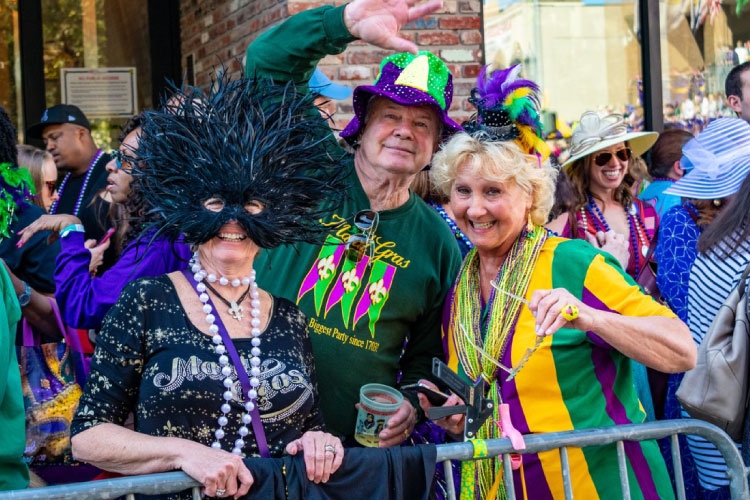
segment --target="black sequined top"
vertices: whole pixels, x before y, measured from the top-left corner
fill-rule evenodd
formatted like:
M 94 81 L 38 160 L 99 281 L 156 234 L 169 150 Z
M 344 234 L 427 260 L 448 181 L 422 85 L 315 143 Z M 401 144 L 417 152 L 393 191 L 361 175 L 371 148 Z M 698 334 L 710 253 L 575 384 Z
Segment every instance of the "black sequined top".
M 71 429 L 73 435 L 104 422 L 123 424 L 130 411 L 135 411 L 135 430 L 149 435 L 187 438 L 210 446 L 213 441 L 225 389 L 211 339 L 190 322 L 169 277 L 140 279 L 127 286 L 105 320 L 99 336 L 89 378 Z M 323 430 L 323 419 L 318 407 L 318 395 L 311 346 L 304 314 L 288 300 L 275 297 L 270 324 L 261 336 L 261 371 L 257 402 L 271 455 L 276 457 L 282 454 L 286 445 L 307 430 Z M 243 407 L 237 395 L 239 384 L 235 384 L 235 396 L 221 445 L 230 452 L 238 435 Z M 251 342 L 249 338 L 233 341 L 249 372 Z M 244 451 L 247 456 L 260 455 L 250 425 Z

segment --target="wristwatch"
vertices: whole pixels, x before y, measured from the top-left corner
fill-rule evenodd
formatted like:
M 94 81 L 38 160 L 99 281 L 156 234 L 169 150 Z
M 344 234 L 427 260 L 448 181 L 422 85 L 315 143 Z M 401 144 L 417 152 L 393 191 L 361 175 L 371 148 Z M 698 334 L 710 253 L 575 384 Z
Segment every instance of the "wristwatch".
M 27 283 L 22 281 L 24 288 L 24 292 L 18 296 L 18 299 L 20 307 L 25 307 L 30 303 L 31 299 L 31 289 Z

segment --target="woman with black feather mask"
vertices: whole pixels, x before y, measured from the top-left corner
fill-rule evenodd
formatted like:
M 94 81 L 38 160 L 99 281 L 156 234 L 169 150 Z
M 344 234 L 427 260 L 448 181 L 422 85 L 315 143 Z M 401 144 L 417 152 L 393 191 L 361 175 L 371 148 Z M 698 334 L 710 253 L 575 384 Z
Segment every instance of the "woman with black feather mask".
M 306 318 L 294 304 L 257 288 L 253 261 L 261 249 L 302 241 L 318 242 L 322 231 L 317 218 L 340 199 L 339 160 L 326 149 L 321 128 L 327 125 L 309 112 L 313 97 L 296 93 L 295 88 L 256 80 L 217 80 L 208 96 L 198 101 L 180 92 L 168 111 L 146 111 L 133 176 L 139 181 L 144 199 L 153 208 L 149 216 L 157 236 L 181 237 L 195 249 L 189 269 L 155 278 L 140 279 L 128 286 L 106 319 L 98 339 L 91 375 L 72 428 L 74 456 L 106 470 L 129 474 L 139 474 L 181 469 L 203 484 L 208 496 L 238 497 L 248 493 L 254 478 L 241 459 L 247 456 L 277 457 L 284 453 L 304 453 L 308 479 L 325 482 L 340 466 L 344 451 L 339 439 L 324 432 Z M 135 431 L 121 427 L 131 410 L 135 415 Z

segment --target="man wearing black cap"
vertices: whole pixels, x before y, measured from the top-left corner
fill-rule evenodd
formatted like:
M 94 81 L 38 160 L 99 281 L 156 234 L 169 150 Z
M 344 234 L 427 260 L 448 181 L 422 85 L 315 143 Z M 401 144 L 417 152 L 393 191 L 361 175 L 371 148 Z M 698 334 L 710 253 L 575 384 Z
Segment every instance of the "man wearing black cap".
M 27 130 L 27 136 L 43 140 L 47 151 L 52 155 L 62 179 L 58 189 L 59 200 L 51 206 L 50 213 L 71 214 L 78 217 L 82 223 L 71 226 L 60 232 L 61 238 L 73 231 L 84 231 L 87 239 L 100 240 L 111 225 L 109 214 L 109 203 L 99 196 L 99 192 L 106 186 L 107 173 L 105 166 L 111 159 L 109 155 L 97 147 L 91 135 L 89 121 L 79 108 L 73 105 L 59 104 L 46 109 L 40 121 Z M 114 256 L 109 250 L 104 256 L 104 262 L 99 271 L 106 270 L 112 263 Z

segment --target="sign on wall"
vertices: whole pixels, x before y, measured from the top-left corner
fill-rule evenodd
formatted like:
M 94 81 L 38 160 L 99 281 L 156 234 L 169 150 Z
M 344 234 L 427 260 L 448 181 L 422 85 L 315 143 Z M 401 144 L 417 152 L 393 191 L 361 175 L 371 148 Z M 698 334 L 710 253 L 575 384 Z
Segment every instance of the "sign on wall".
M 127 118 L 137 113 L 136 76 L 136 67 L 120 67 L 118 68 L 61 68 L 61 95 L 63 103 L 77 105 L 88 118 L 106 117 L 116 117 Z

